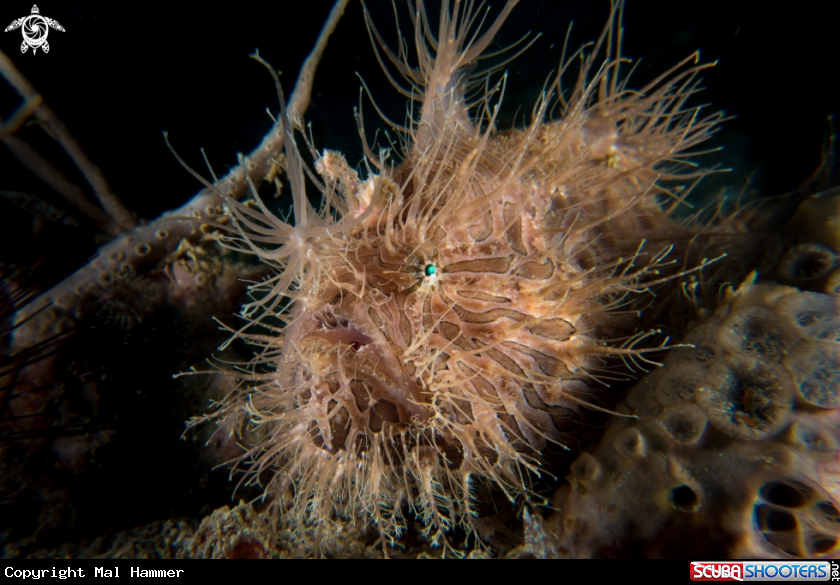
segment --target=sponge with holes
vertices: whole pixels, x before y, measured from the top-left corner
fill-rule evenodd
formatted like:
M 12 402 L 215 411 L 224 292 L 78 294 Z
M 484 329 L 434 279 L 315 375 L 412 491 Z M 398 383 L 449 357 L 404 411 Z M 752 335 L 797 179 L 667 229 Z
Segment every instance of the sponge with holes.
M 840 308 L 837 297 L 782 286 L 747 284 L 729 296 L 712 317 L 689 333 L 686 347 L 672 351 L 662 368 L 648 375 L 632 390 L 618 411 L 638 418 L 616 418 L 598 448 L 582 454 L 572 466 L 571 489 L 549 524 L 570 556 L 621 556 L 741 558 L 835 558 L 840 556 L 840 466 L 837 459 L 840 436 Z

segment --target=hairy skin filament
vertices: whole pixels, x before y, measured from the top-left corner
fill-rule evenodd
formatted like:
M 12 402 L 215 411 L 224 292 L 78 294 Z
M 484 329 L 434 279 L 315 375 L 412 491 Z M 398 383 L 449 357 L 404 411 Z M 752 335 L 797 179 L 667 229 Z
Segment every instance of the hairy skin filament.
M 285 515 L 321 525 L 335 515 L 364 518 L 375 524 L 386 553 L 405 530 L 409 513 L 418 518 L 431 544 L 451 547 L 447 536 L 457 527 L 480 543 L 475 521 L 478 487 L 499 490 L 511 503 L 545 504 L 534 483 L 542 474 L 544 452 L 550 444 L 568 448 L 562 424 L 563 414 L 587 404 L 588 389 L 621 375 L 621 360 L 631 372 L 656 364 L 645 354 L 668 349 L 667 341 L 646 346 L 658 332 L 640 319 L 646 296 L 680 289 L 679 278 L 697 272 L 722 255 L 716 239 L 738 231 L 734 222 L 713 226 L 673 218 L 671 212 L 685 201 L 676 183 L 692 183 L 708 173 L 691 160 L 722 118 L 689 104 L 704 66 L 694 53 L 640 89 L 630 89 L 621 50 L 623 1 L 614 2 L 608 24 L 597 42 L 562 59 L 557 76 L 539 98 L 526 128 L 498 131 L 496 120 L 506 81 L 498 65 L 481 71 L 475 65 L 517 2 L 510 0 L 493 20 L 471 2 L 444 1 L 439 18 L 431 18 L 421 0 L 409 2 L 414 32 L 392 49 L 364 10 L 376 57 L 400 94 L 419 103 L 418 116 L 405 126 L 390 123 L 401 135 L 402 163 L 392 168 L 366 144 L 367 165 L 379 171 L 362 179 L 341 154 L 308 146 L 315 161 L 311 170 L 303 159 L 295 135 L 303 133 L 300 119 L 289 114 L 276 73 L 272 70 L 282 108 L 278 120 L 285 142 L 285 169 L 294 202 L 292 219 L 274 216 L 253 189 L 253 205 L 226 198 L 228 246 L 260 258 L 277 269 L 272 277 L 251 287 L 253 299 L 241 308 L 247 324 L 232 334 L 259 348 L 242 385 L 213 412 L 190 423 L 215 420 L 228 429 L 240 429 L 247 450 L 236 464 L 247 468 L 250 481 L 267 480 L 264 494 L 278 512 L 285 493 L 294 493 Z M 309 184 L 319 188 L 322 204 L 317 211 L 306 194 Z M 413 39 L 418 63 L 411 64 L 406 43 Z

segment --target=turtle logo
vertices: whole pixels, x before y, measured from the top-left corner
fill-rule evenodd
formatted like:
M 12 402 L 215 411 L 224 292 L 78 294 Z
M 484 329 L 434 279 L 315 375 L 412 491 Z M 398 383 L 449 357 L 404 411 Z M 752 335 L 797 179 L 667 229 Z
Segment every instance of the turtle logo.
M 22 53 L 25 53 L 30 46 L 33 50 L 34 55 L 40 47 L 47 54 L 50 48 L 47 39 L 49 27 L 65 33 L 65 30 L 57 21 L 40 15 L 38 5 L 33 5 L 30 15 L 15 20 L 7 27 L 4 32 L 8 32 L 22 27 L 23 41 L 20 48 Z

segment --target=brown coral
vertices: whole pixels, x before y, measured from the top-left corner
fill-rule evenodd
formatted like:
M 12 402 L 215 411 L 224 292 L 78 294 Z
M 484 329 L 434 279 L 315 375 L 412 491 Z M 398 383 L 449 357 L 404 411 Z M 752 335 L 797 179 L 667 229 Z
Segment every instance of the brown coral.
M 687 252 L 698 228 L 669 220 L 669 212 L 682 201 L 671 181 L 690 181 L 705 174 L 688 161 L 719 120 L 687 105 L 702 67 L 693 55 L 639 90 L 630 90 L 620 70 L 620 1 L 614 5 L 609 26 L 587 54 L 582 50 L 561 63 L 561 73 L 535 106 L 529 127 L 500 133 L 494 128 L 505 81 L 491 82 L 492 71 L 474 72 L 475 64 L 516 2 L 510 0 L 483 34 L 470 4 L 444 2 L 436 35 L 421 0 L 412 15 L 419 66 L 409 66 L 403 43 L 394 53 L 366 15 L 379 60 L 400 73 L 407 87 L 388 74 L 402 93 L 420 102 L 419 119 L 403 129 L 404 161 L 393 169 L 366 147 L 368 162 L 380 172 L 362 180 L 338 153 L 311 150 L 319 178 L 305 165 L 294 139 L 296 124 L 281 103 L 288 178 L 294 201 L 293 224 L 274 215 L 254 192 L 255 207 L 227 199 L 235 236 L 229 244 L 275 265 L 278 274 L 252 287 L 253 300 L 241 310 L 248 323 L 233 335 L 262 347 L 248 379 L 212 416 L 232 428 L 249 429 L 253 445 L 243 457 L 256 481 L 272 471 L 265 493 L 280 506 L 287 489 L 294 490 L 291 514 L 321 524 L 334 513 L 373 520 L 383 540 L 397 538 L 405 528 L 407 511 L 417 515 L 433 543 L 446 543 L 446 532 L 457 526 L 473 535 L 477 486 L 489 483 L 512 500 L 543 501 L 532 489 L 547 443 L 563 444 L 563 414 L 584 400 L 590 384 L 616 376 L 606 359 L 617 356 L 632 364 L 644 359 L 639 343 L 654 333 L 638 329 L 627 307 L 638 293 L 705 264 Z M 318 212 L 306 197 L 307 175 L 324 197 Z M 620 439 L 628 458 L 646 447 L 636 435 Z M 680 268 L 667 258 L 676 244 L 690 264 Z M 573 90 L 566 92 L 561 85 L 576 62 L 580 62 Z M 556 121 L 547 116 L 554 105 L 563 112 Z
M 836 558 L 840 552 L 840 520 L 837 485 L 838 451 L 837 394 L 840 389 L 832 342 L 821 338 L 821 332 L 838 328 L 840 310 L 834 297 L 774 284 L 755 284 L 748 280 L 736 292 L 731 290 L 714 315 L 692 330 L 685 340 L 690 346 L 673 351 L 664 362 L 665 367 L 648 375 L 630 393 L 618 410 L 636 415 L 637 419 L 615 419 L 599 447 L 582 455 L 572 464 L 571 489 L 556 506 L 560 511 L 546 522 L 546 536 L 562 554 L 577 557 L 643 555 L 651 557 Z M 628 445 L 647 445 L 628 458 Z M 732 333 L 735 324 L 741 325 L 737 344 Z M 633 540 L 632 551 L 615 545 Z

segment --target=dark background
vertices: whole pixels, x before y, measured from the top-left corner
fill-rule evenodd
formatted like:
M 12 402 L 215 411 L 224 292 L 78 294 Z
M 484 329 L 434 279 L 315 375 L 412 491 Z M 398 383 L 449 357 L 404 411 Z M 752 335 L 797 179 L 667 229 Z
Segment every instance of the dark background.
M 324 0 L 248 3 L 97 4 L 47 0 L 38 3 L 42 15 L 58 20 L 67 32 L 49 32 L 50 53 L 20 54 L 21 31 L 0 32 L 0 46 L 72 132 L 130 210 L 149 220 L 188 201 L 201 185 L 180 166 L 163 142 L 162 131 L 168 130 L 172 144 L 189 164 L 207 176 L 199 149 L 203 147 L 219 176 L 236 162 L 236 153 L 253 150 L 272 123 L 264 110 L 278 110 L 273 82 L 263 67 L 247 57 L 255 48 L 282 73 L 282 82 L 288 94 L 332 4 Z M 715 161 L 735 169 L 725 177 L 736 193 L 751 178 L 750 187 L 765 197 L 782 194 L 802 183 L 819 165 L 822 143 L 829 129 L 826 117 L 840 110 L 837 74 L 835 15 L 827 11 L 828 3 L 800 2 L 778 10 L 767 3 L 712 0 L 678 3 L 673 0 L 629 0 L 625 13 L 625 56 L 641 60 L 631 85 L 639 87 L 699 48 L 704 62 L 719 61 L 705 76 L 707 90 L 697 99 L 732 116 L 712 142 L 723 149 Z M 316 77 L 311 106 L 306 114 L 318 147 L 343 151 L 353 165 L 363 157 L 352 111 L 359 102 L 357 71 L 365 78 L 379 105 L 396 121 L 404 120 L 406 100 L 397 94 L 380 71 L 371 48 L 360 3 L 354 0 L 332 37 Z M 500 128 L 522 125 L 546 80 L 557 67 L 570 19 L 575 21 L 568 46 L 572 49 L 598 37 L 609 17 L 609 1 L 521 0 L 500 35 L 495 50 L 531 31 L 543 34 L 522 57 L 511 65 Z M 80 228 L 50 224 L 36 237 L 29 216 L 0 197 L 0 263 L 10 261 L 20 268 L 32 267 L 32 285 L 42 289 L 79 267 L 96 249 L 95 229 L 80 217 Z M 130 489 L 149 502 L 112 520 L 115 528 L 125 528 L 168 516 L 199 516 L 229 500 L 208 498 L 208 490 L 177 471 L 185 466 L 176 453 L 157 455 L 141 442 L 125 451 L 126 469 L 141 460 L 147 483 L 134 478 Z M 66 210 L 69 206 L 25 170 L 0 146 L 0 190 L 24 191 Z M 20 134 L 80 186 L 85 184 L 59 148 L 36 127 L 22 129 Z M 380 30 L 393 47 L 396 36 L 390 0 L 371 0 L 367 4 Z M 32 0 L 5 0 L 0 6 L 0 29 L 30 12 Z M 0 79 L 0 117 L 8 119 L 20 100 Z M 190 407 L 172 407 L 165 413 L 177 435 Z M 381 124 L 367 98 L 363 99 L 369 138 Z M 167 378 L 180 366 L 163 361 L 160 375 Z M 132 340 L 113 342 L 131 348 L 141 344 L 138 332 Z M 148 495 L 167 488 L 181 498 Z M 165 426 L 158 415 L 151 426 L 153 435 Z M 102 338 L 90 335 L 90 345 L 103 344 Z M 429 1 L 429 14 L 434 15 L 436 2 Z M 404 33 L 410 29 L 406 18 L 401 19 Z M 89 489 L 91 500 L 103 494 Z M 495 1 L 493 14 L 503 3 Z
M 325 0 L 285 0 L 279 3 L 201 3 L 131 4 L 60 2 L 39 3 L 41 14 L 58 20 L 68 32 L 50 31 L 51 53 L 20 54 L 21 31 L 0 33 L 0 46 L 65 122 L 129 208 L 145 219 L 184 203 L 200 186 L 181 168 L 163 144 L 162 130 L 168 130 L 175 149 L 196 168 L 204 168 L 198 149 L 204 146 L 218 174 L 236 162 L 236 153 L 253 149 L 270 124 L 264 108 L 278 109 L 271 79 L 262 67 L 247 57 L 255 48 L 280 71 L 287 93 L 292 89 L 299 67 L 313 44 L 332 3 Z M 838 110 L 836 20 L 825 2 L 796 2 L 781 10 L 763 2 L 631 0 L 625 10 L 625 55 L 642 61 L 634 77 L 639 85 L 699 48 L 704 61 L 720 61 L 707 75 L 703 100 L 734 117 L 717 136 L 716 145 L 723 145 L 726 164 L 737 170 L 730 175 L 732 184 L 742 187 L 745 175 L 753 173 L 753 184 L 769 196 L 793 189 L 818 166 L 822 141 L 829 129 L 825 118 Z M 328 48 L 316 78 L 312 104 L 305 118 L 312 123 L 317 145 L 343 151 L 354 165 L 362 157 L 352 112 L 359 99 L 357 72 L 363 75 L 381 106 L 402 121 L 406 102 L 387 84 L 374 58 L 359 2 L 352 1 Z M 499 38 L 503 45 L 530 31 L 544 33 L 522 58 L 511 64 L 504 125 L 512 125 L 514 112 L 529 113 L 538 91 L 558 63 L 569 20 L 575 20 L 569 45 L 572 49 L 598 36 L 609 15 L 608 1 L 521 0 Z M 48 190 L 25 174 L 19 177 L 6 171 L 17 163 L 0 151 L 0 188 L 35 192 Z M 391 2 L 372 0 L 367 4 L 386 39 L 395 40 Z M 13 0 L 2 3 L 0 25 L 30 13 L 31 0 Z M 0 82 L 0 116 L 8 117 L 15 104 L 14 95 Z M 371 137 L 379 120 L 366 99 L 365 109 Z M 0 215 L 8 206 L 0 200 Z

